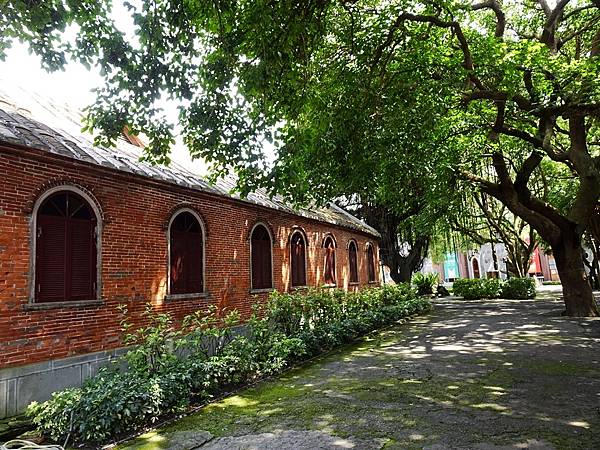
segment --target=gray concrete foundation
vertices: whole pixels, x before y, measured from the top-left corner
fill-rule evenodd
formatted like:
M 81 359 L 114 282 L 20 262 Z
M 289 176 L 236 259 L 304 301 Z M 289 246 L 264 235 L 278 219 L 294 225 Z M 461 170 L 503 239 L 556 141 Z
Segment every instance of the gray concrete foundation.
M 125 351 L 121 349 L 116 349 L 37 363 L 23 366 L 0 369 L 0 418 L 10 417 L 24 412 L 29 404 L 33 401 L 41 402 L 50 398 L 53 392 L 70 387 L 80 386 L 84 380 L 97 373 L 100 368 L 117 359 Z

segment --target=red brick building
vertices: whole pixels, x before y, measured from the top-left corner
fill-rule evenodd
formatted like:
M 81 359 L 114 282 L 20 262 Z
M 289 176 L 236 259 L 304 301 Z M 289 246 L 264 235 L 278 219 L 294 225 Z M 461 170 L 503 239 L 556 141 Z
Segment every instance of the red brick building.
M 336 206 L 296 210 L 259 192 L 243 199 L 228 194 L 232 187 L 228 179 L 214 186 L 181 167 L 155 167 L 138 161 L 139 149 L 123 140 L 116 149 L 95 148 L 87 137 L 47 126 L 16 110 L 7 100 L 0 101 L 0 418 L 22 411 L 30 401 L 46 399 L 51 391 L 79 383 L 116 354 L 121 346 L 117 305 L 127 304 L 131 320 L 137 320 L 148 301 L 159 311 L 168 311 L 178 318 L 211 305 L 239 310 L 244 318 L 250 314 L 252 304 L 265 299 L 272 289 L 284 291 L 304 286 L 333 285 L 351 290 L 379 281 L 377 232 Z

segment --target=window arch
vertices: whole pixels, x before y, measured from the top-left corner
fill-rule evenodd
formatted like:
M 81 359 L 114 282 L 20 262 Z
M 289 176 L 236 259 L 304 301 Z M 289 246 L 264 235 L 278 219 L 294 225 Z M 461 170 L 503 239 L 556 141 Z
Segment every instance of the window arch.
M 169 242 L 169 295 L 179 295 L 204 293 L 204 228 L 201 220 L 197 213 L 190 209 L 182 209 L 173 215 L 169 224 L 168 232 Z
M 373 246 L 369 243 L 367 246 L 367 261 L 368 281 L 371 282 L 376 282 L 375 262 Z
M 357 248 L 355 240 L 351 240 L 348 245 L 349 267 L 349 283 L 358 283 L 359 279 L 358 278 L 358 265 Z
M 251 289 L 269 289 L 273 287 L 272 278 L 272 241 L 270 233 L 264 224 L 256 224 L 251 231 L 250 247 L 251 253 Z
M 33 245 L 34 265 L 32 289 L 32 300 L 39 303 L 81 301 L 98 299 L 100 294 L 99 277 L 100 214 L 91 198 L 81 190 L 68 186 L 60 186 L 46 192 L 39 200 L 33 211 L 33 228 L 34 233 Z
M 336 260 L 335 255 L 336 246 L 333 237 L 330 235 L 325 238 L 323 245 L 325 252 L 324 282 L 327 285 L 336 285 L 336 271 L 335 264 Z
M 290 255 L 291 287 L 307 286 L 306 273 L 306 240 L 302 232 L 297 230 L 292 235 L 290 241 Z

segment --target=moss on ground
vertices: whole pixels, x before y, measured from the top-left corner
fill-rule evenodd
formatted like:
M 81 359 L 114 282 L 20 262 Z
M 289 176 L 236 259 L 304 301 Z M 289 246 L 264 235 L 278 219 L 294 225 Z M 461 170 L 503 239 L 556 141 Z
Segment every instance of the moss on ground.
M 572 401 L 565 392 L 565 382 L 582 379 L 596 384 L 600 377 L 600 369 L 588 361 L 562 360 L 508 353 L 487 357 L 463 356 L 449 364 L 445 359 L 408 360 L 394 348 L 416 339 L 416 335 L 429 333 L 422 324 L 407 328 L 387 330 L 287 373 L 276 380 L 266 381 L 208 405 L 197 412 L 155 432 L 142 436 L 132 443 L 137 450 L 155 450 L 166 448 L 164 436 L 174 432 L 206 430 L 215 436 L 235 436 L 283 430 L 317 430 L 344 438 L 351 437 L 379 440 L 385 449 L 417 449 L 436 443 L 458 443 L 466 447 L 484 442 L 500 445 L 512 445 L 534 439 L 549 442 L 558 449 L 580 449 L 595 448 L 600 440 L 600 418 L 595 410 L 595 416 L 571 420 L 565 410 L 544 410 L 544 402 L 549 395 L 559 399 L 557 406 Z M 407 366 L 410 370 L 386 370 L 391 358 L 395 360 L 395 367 Z M 432 366 L 430 372 L 419 370 L 419 364 Z M 584 414 L 575 408 L 568 413 L 573 417 Z

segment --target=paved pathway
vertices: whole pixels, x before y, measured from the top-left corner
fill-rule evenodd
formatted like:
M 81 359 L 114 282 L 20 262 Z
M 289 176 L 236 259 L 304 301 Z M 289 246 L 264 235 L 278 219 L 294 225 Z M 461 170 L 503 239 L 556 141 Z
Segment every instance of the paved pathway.
M 209 406 L 165 429 L 147 434 L 130 445 L 132 449 L 217 449 L 411 449 L 600 449 L 600 320 L 561 319 L 562 304 L 555 300 L 515 301 L 466 301 L 450 298 L 437 301 L 434 313 L 375 335 L 361 343 L 287 374 L 278 380 L 265 383 Z

